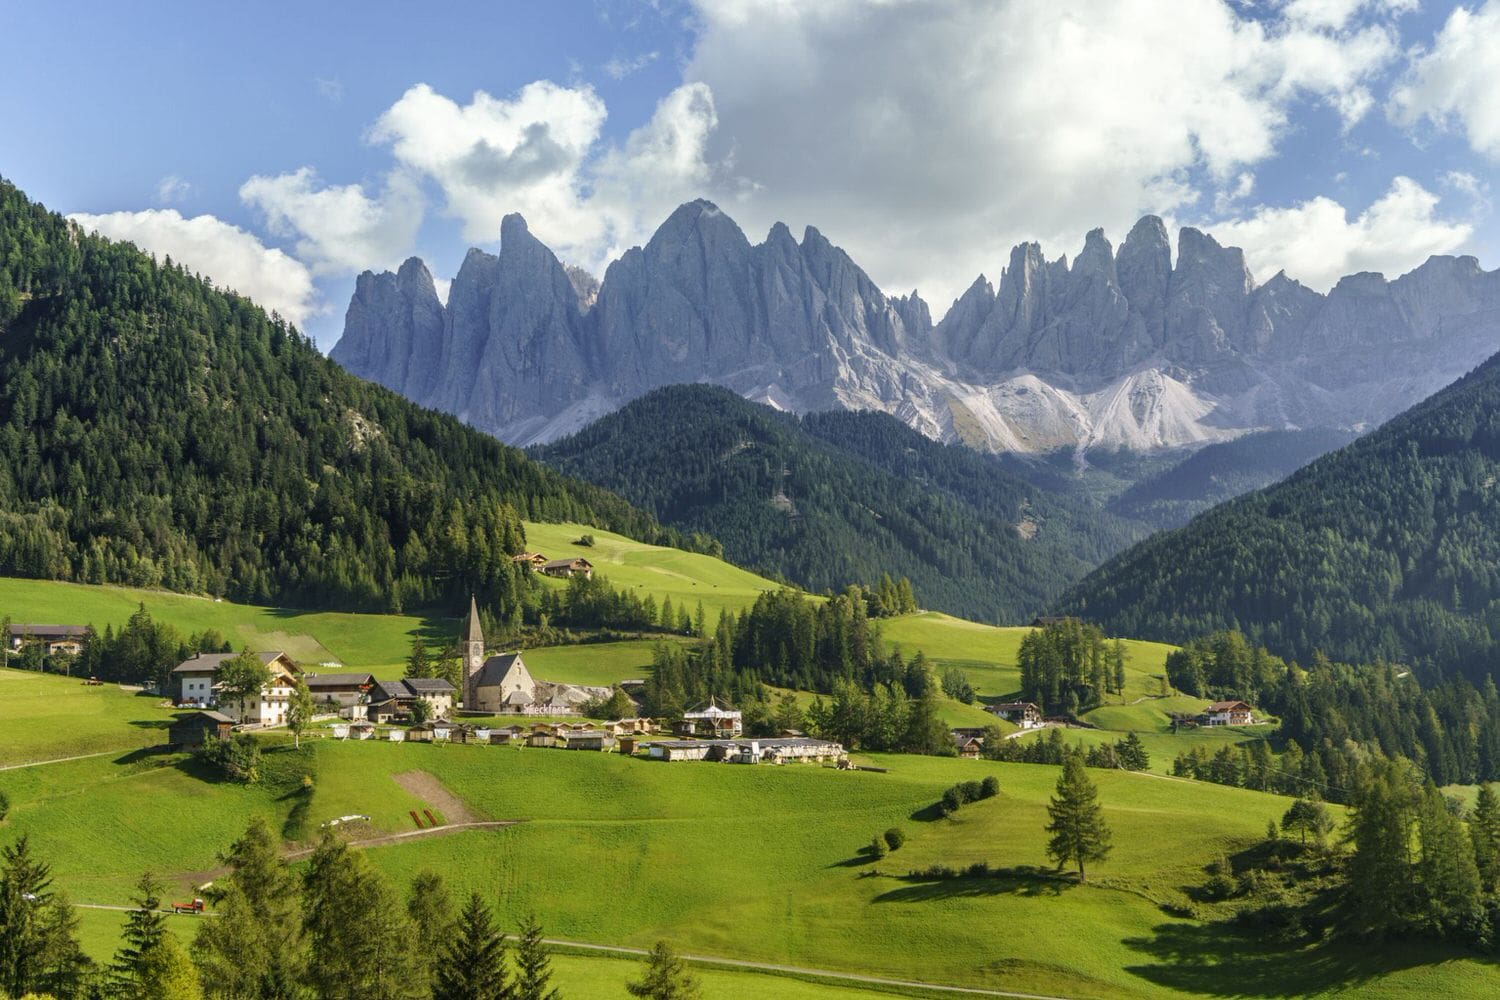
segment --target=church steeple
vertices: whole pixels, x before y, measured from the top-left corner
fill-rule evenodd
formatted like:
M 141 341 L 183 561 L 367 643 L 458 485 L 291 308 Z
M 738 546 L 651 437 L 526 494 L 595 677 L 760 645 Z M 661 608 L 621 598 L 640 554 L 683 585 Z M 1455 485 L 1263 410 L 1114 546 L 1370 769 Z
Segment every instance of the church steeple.
M 461 640 L 461 645 L 464 667 L 464 710 L 473 710 L 477 703 L 477 692 L 476 683 L 484 663 L 484 640 L 476 598 L 471 593 L 471 604 Z

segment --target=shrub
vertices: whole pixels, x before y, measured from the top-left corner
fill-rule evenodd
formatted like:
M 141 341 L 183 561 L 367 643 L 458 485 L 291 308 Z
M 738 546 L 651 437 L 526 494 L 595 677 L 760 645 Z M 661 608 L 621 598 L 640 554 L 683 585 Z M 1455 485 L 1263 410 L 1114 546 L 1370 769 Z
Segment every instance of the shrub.
M 901 829 L 893 827 L 885 831 L 883 837 L 890 851 L 895 851 L 900 849 L 904 845 L 905 837 Z
M 944 815 L 949 815 L 959 809 L 965 801 L 962 795 L 961 786 L 954 786 L 947 789 L 943 794 L 940 804 L 940 808 Z
M 990 775 L 983 779 L 982 786 L 982 798 L 988 798 L 997 796 L 1000 791 L 1000 785 L 998 777 L 994 775 Z
M 0 821 L 4 820 L 10 807 L 10 800 L 3 790 L 0 790 Z
M 982 781 L 974 780 L 970 780 L 962 783 L 960 787 L 964 802 L 966 803 L 978 801 L 984 797 Z
M 884 858 L 887 854 L 887 847 L 885 841 L 878 834 L 873 837 L 867 852 L 877 860 Z
M 226 779 L 246 784 L 253 784 L 259 779 L 260 753 L 258 742 L 249 734 L 238 734 L 222 740 L 210 736 L 197 753 L 198 757 L 219 771 Z
M 591 534 L 585 534 L 574 540 L 573 544 L 585 547 L 594 547 L 596 542 L 595 537 Z
M 992 874 L 987 862 L 975 862 L 963 870 L 963 877 L 978 878 L 988 877 Z

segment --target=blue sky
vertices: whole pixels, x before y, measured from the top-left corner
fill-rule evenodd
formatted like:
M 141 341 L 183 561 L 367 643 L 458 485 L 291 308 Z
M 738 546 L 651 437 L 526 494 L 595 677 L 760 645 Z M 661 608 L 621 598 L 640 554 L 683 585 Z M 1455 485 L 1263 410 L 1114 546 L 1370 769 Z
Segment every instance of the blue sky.
M 551 3 L 7 4 L 0 36 L 0 88 L 8 112 L 0 138 L 0 172 L 40 200 L 102 231 L 176 257 L 294 317 L 327 348 L 336 340 L 355 273 L 421 254 L 440 280 L 451 276 L 469 245 L 496 248 L 501 215 L 517 210 L 562 257 L 599 273 L 623 248 L 644 241 L 676 203 L 701 196 L 717 200 L 758 241 L 773 221 L 818 226 L 893 293 L 918 288 L 938 313 L 981 271 L 996 279 L 1015 241 L 1039 239 L 1050 256 L 1075 253 L 1095 225 L 1117 242 L 1140 213 L 1203 227 L 1244 248 L 1260 279 L 1280 268 L 1322 290 L 1349 270 L 1405 271 L 1433 252 L 1474 252 L 1488 269 L 1500 264 L 1492 201 L 1500 158 L 1500 1 L 1418 4 L 1412 0 L 1179 0 L 658 0 L 563 0 Z

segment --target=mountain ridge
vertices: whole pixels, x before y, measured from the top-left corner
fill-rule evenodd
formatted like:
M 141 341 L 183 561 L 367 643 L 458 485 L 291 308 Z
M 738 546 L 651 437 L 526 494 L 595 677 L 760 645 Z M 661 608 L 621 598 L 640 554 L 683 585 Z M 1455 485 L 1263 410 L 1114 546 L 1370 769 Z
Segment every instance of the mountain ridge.
M 707 381 L 792 412 L 872 409 L 890 413 L 930 438 L 997 452 L 1138 451 L 1197 446 L 1267 429 L 1367 429 L 1424 398 L 1500 347 L 1500 270 L 1484 272 L 1474 257 L 1436 257 L 1390 281 L 1370 272 L 1346 276 L 1325 296 L 1281 274 L 1257 285 L 1239 251 L 1190 226 L 1179 231 L 1176 260 L 1162 219 L 1144 216 L 1116 249 L 1100 228 L 1090 232 L 1078 257 L 1048 259 L 1036 242 L 1017 245 L 995 284 L 980 275 L 936 324 L 920 295 L 887 296 L 845 252 L 810 225 L 799 242 L 778 222 L 757 245 L 719 207 L 701 199 L 676 209 L 644 246 L 631 248 L 610 264 L 596 290 L 567 269 L 515 216 L 506 217 L 498 256 L 472 250 L 438 312 L 426 286 L 409 289 L 368 272 L 360 276 L 333 358 L 353 371 L 518 444 L 554 441 L 655 387 Z

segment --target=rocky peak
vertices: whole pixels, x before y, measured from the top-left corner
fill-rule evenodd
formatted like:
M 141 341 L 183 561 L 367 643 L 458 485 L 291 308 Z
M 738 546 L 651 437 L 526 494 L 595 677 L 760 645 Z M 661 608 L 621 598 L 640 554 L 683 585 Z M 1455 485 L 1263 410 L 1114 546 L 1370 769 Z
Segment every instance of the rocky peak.
M 577 298 L 580 311 L 586 313 L 591 309 L 597 299 L 600 287 L 600 281 L 587 271 L 574 265 L 568 264 L 563 267 Z

